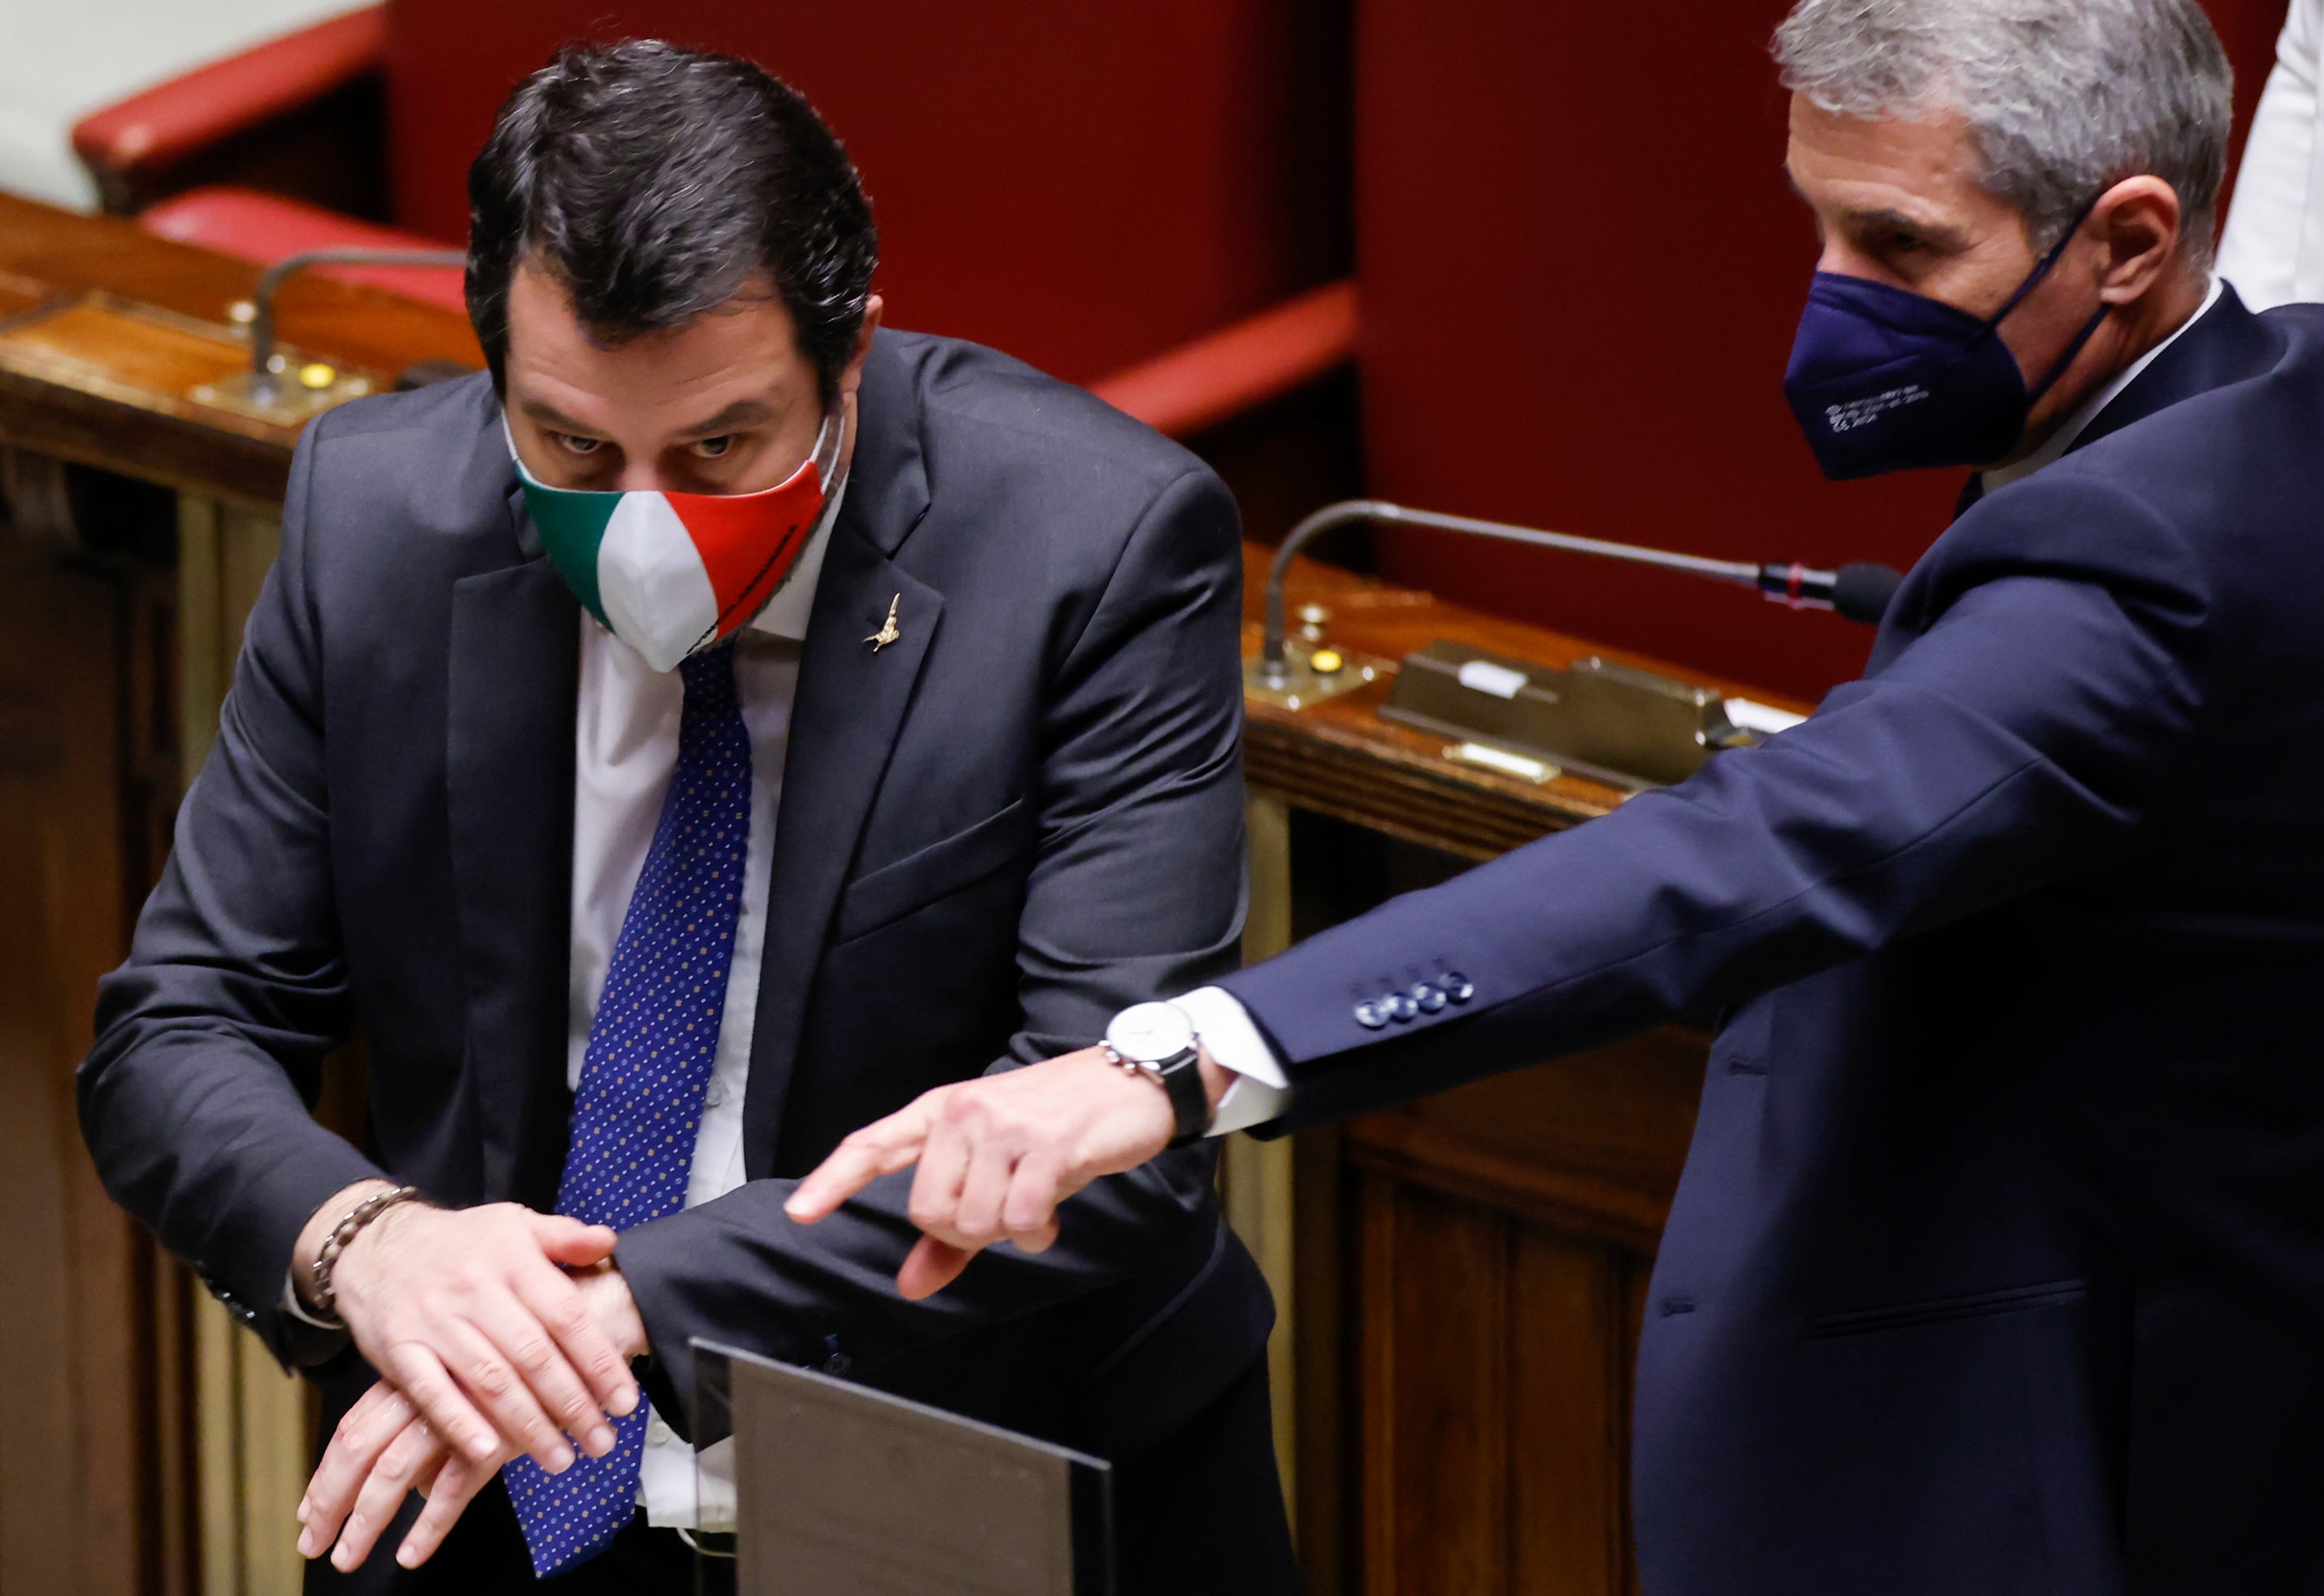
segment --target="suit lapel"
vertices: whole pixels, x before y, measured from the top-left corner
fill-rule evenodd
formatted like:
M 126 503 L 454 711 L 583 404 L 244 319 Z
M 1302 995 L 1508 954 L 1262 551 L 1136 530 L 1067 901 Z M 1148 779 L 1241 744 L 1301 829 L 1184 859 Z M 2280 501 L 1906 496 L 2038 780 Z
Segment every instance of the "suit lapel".
M 876 338 L 858 400 L 859 436 L 845 500 L 823 569 L 802 650 L 776 827 L 769 909 L 745 1107 L 746 1172 L 754 1179 L 770 1174 L 814 979 L 837 902 L 941 616 L 944 595 L 906 571 L 890 558 L 927 512 L 928 494 L 919 447 L 917 396 L 910 366 L 884 336 Z M 873 647 L 893 606 L 898 637 Z
M 454 586 L 447 760 L 450 837 L 467 1013 L 466 1072 L 474 1094 L 483 1150 L 483 1198 L 553 1206 L 561 1173 L 570 1109 L 565 1079 L 578 622 L 576 603 L 545 558 L 462 578 Z

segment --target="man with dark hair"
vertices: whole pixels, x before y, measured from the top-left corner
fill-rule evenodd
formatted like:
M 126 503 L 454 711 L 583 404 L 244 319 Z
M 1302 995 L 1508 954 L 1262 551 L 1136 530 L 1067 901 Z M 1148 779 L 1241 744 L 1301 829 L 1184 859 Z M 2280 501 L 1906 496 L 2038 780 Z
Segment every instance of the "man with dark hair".
M 535 1575 L 568 1591 L 693 1590 L 687 1544 L 732 1519 L 694 1499 L 689 1337 L 742 1345 L 1093 1451 L 1114 1462 L 1121 1591 L 1289 1591 L 1294 1580 L 1265 1403 L 1266 1288 L 1219 1217 L 1202 1148 L 1107 1184 L 1055 1250 L 1008 1259 L 969 1294 L 909 1304 L 889 1284 L 915 1236 L 896 1182 L 810 1232 L 782 1213 L 792 1185 L 849 1130 L 928 1089 L 1093 1040 L 1113 1010 L 1231 969 L 1240 921 L 1239 554 L 1233 504 L 1199 461 L 1083 393 L 973 346 L 880 329 L 871 211 L 844 151 L 803 98 L 746 62 L 644 42 L 569 51 L 515 91 L 474 168 L 469 300 L 491 374 L 345 407 L 309 426 L 293 464 L 282 537 L 221 723 L 127 963 L 106 981 L 80 1092 L 85 1133 L 107 1185 L 287 1362 L 313 1370 L 335 1437 L 301 1509 L 311 1590 L 486 1589 Z M 307 1116 L 319 1061 L 361 1027 L 369 1063 L 368 1131 L 358 1148 Z

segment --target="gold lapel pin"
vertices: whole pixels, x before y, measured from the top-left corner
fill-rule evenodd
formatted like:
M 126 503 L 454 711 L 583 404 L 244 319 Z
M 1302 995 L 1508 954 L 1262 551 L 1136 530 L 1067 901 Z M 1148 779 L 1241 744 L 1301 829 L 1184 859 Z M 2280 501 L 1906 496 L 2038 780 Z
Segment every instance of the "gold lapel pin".
M 901 634 L 897 623 L 898 611 L 900 601 L 900 592 L 893 597 L 886 618 L 879 631 L 863 640 L 872 645 L 875 653 L 886 646 L 899 641 Z

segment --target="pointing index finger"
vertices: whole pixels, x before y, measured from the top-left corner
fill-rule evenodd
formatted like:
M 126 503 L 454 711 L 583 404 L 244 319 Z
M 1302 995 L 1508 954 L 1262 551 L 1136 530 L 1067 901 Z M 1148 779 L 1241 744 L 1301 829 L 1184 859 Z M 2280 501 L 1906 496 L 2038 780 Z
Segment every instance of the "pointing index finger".
M 798 1185 L 784 1205 L 787 1213 L 795 1222 L 814 1223 L 826 1217 L 877 1177 L 908 1168 L 918 1160 L 926 1144 L 930 1118 L 922 1098 L 896 1113 L 853 1133 Z

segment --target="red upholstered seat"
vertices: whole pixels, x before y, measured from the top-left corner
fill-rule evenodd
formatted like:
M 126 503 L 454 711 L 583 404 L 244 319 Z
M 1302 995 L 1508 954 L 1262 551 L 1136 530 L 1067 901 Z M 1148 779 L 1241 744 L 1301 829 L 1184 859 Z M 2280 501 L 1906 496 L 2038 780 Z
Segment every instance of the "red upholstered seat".
M 190 71 L 88 115 L 71 131 L 75 151 L 101 177 L 168 166 L 309 102 L 376 68 L 386 42 L 386 7 L 374 5 L 336 16 Z
M 1074 381 L 1122 375 L 1105 391 L 1125 408 L 1183 433 L 1211 425 L 1344 361 L 1354 339 L 1351 290 L 1298 299 L 1348 270 L 1347 0 L 1175 0 L 1168 6 L 1116 7 L 1065 0 L 961 6 L 878 0 L 853 5 L 769 8 L 708 0 L 390 0 L 235 57 L 89 117 L 77 144 L 110 194 L 137 196 L 215 138 L 265 139 L 267 118 L 374 72 L 385 78 L 393 216 L 408 235 L 246 190 L 207 189 L 161 202 L 142 217 L 164 234 L 261 261 L 332 244 L 428 246 L 466 232 L 465 171 L 509 89 L 567 40 L 652 35 L 750 56 L 806 91 L 846 138 L 872 197 L 882 235 L 881 290 L 893 324 L 981 339 Z M 457 273 L 338 269 L 342 274 L 456 307 Z
M 163 236 L 268 264 L 303 252 L 323 248 L 443 249 L 444 242 L 397 228 L 364 222 L 290 198 L 245 189 L 213 187 L 195 189 L 162 201 L 140 215 L 140 225 Z M 333 266 L 317 271 L 464 311 L 462 272 L 453 269 Z

